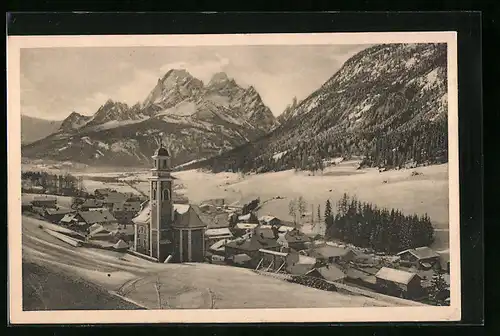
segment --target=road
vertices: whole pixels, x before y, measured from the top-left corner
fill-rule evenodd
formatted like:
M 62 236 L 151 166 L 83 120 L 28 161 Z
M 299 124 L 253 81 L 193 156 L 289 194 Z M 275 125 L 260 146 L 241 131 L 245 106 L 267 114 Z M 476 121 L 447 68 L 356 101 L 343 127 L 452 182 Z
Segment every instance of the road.
M 23 216 L 23 259 L 27 262 L 43 266 L 55 273 L 62 273 L 68 276 L 82 279 L 111 292 L 117 293 L 140 306 L 150 309 L 176 309 L 189 308 L 193 309 L 264 308 L 309 308 L 414 305 L 410 302 L 395 302 L 391 300 L 369 298 L 319 290 L 260 275 L 248 269 L 208 264 L 159 264 L 150 262 L 128 254 L 102 250 L 71 246 L 49 235 L 38 226 L 46 222 Z

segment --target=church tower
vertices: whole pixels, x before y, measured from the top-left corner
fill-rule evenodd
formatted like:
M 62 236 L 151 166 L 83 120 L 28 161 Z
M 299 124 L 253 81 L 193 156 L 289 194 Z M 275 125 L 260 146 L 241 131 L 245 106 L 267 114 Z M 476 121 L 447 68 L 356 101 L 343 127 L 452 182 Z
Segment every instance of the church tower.
M 174 210 L 172 196 L 172 184 L 174 179 L 171 175 L 171 157 L 169 152 L 160 142 L 160 146 L 156 151 L 152 157 L 155 166 L 151 169 L 150 184 L 150 202 L 151 206 L 150 223 L 149 229 L 150 229 L 149 241 L 150 247 L 150 256 L 158 260 L 158 262 L 163 262 L 171 252 L 171 231 L 174 218 Z

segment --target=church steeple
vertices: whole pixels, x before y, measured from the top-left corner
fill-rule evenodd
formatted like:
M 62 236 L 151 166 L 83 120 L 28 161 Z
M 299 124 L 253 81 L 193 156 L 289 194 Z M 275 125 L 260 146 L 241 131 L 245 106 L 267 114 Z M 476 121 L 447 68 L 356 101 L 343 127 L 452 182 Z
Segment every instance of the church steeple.
M 169 172 L 171 169 L 171 158 L 170 154 L 168 150 L 163 144 L 162 140 L 160 138 L 159 142 L 159 146 L 152 157 L 154 162 L 154 168 L 151 170 L 158 171 L 162 171 Z

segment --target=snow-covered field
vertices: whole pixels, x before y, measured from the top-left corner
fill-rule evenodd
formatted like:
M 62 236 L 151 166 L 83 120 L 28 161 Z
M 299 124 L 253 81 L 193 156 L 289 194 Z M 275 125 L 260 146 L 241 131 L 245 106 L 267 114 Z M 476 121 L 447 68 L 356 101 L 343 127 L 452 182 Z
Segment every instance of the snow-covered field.
M 315 217 L 319 205 L 323 214 L 325 201 L 329 198 L 334 206 L 344 192 L 363 201 L 370 202 L 380 207 L 397 208 L 407 214 L 428 214 L 437 230 L 435 248 L 446 249 L 448 244 L 448 164 L 438 165 L 378 173 L 378 169 L 366 169 L 356 170 L 357 161 L 345 161 L 333 166 L 326 168 L 324 172 L 315 176 L 308 172 L 296 172 L 292 170 L 273 173 L 246 175 L 234 173 L 220 173 L 216 174 L 195 170 L 177 172 L 173 174 L 177 179 L 175 183 L 182 186 L 176 191 L 188 197 L 191 203 L 200 203 L 206 199 L 225 198 L 227 203 L 239 202 L 244 203 L 258 197 L 263 201 L 272 199 L 264 204 L 259 211 L 259 215 L 271 214 L 285 220 L 292 220 L 288 213 L 288 206 L 290 199 L 302 196 L 308 204 L 307 212 L 313 208 Z M 147 194 L 149 186 L 146 178 L 151 174 L 148 169 L 126 172 L 117 170 L 113 171 L 95 172 L 81 175 L 116 177 L 120 180 L 140 180 L 133 186 Z M 128 185 L 111 185 L 107 183 L 88 180 L 84 176 L 86 188 L 90 189 L 108 187 L 134 192 Z M 411 176 L 416 171 L 421 175 Z M 308 231 L 308 227 L 303 227 L 304 231 Z M 273 199 L 279 196 L 282 199 Z

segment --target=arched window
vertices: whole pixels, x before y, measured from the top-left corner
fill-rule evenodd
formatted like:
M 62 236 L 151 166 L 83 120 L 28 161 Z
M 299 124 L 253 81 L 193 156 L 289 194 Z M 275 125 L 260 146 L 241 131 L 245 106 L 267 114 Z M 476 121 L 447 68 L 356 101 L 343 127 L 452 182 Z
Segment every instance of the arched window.
M 154 168 L 157 168 L 157 161 L 155 158 L 154 163 Z
M 152 200 L 156 200 L 156 194 L 157 186 L 156 181 L 153 181 L 152 183 L 151 194 L 151 198 Z
M 162 169 L 166 169 L 167 167 L 167 161 L 168 160 L 164 159 L 162 161 Z
M 164 189 L 163 192 L 163 200 L 170 200 L 170 190 L 168 189 Z

